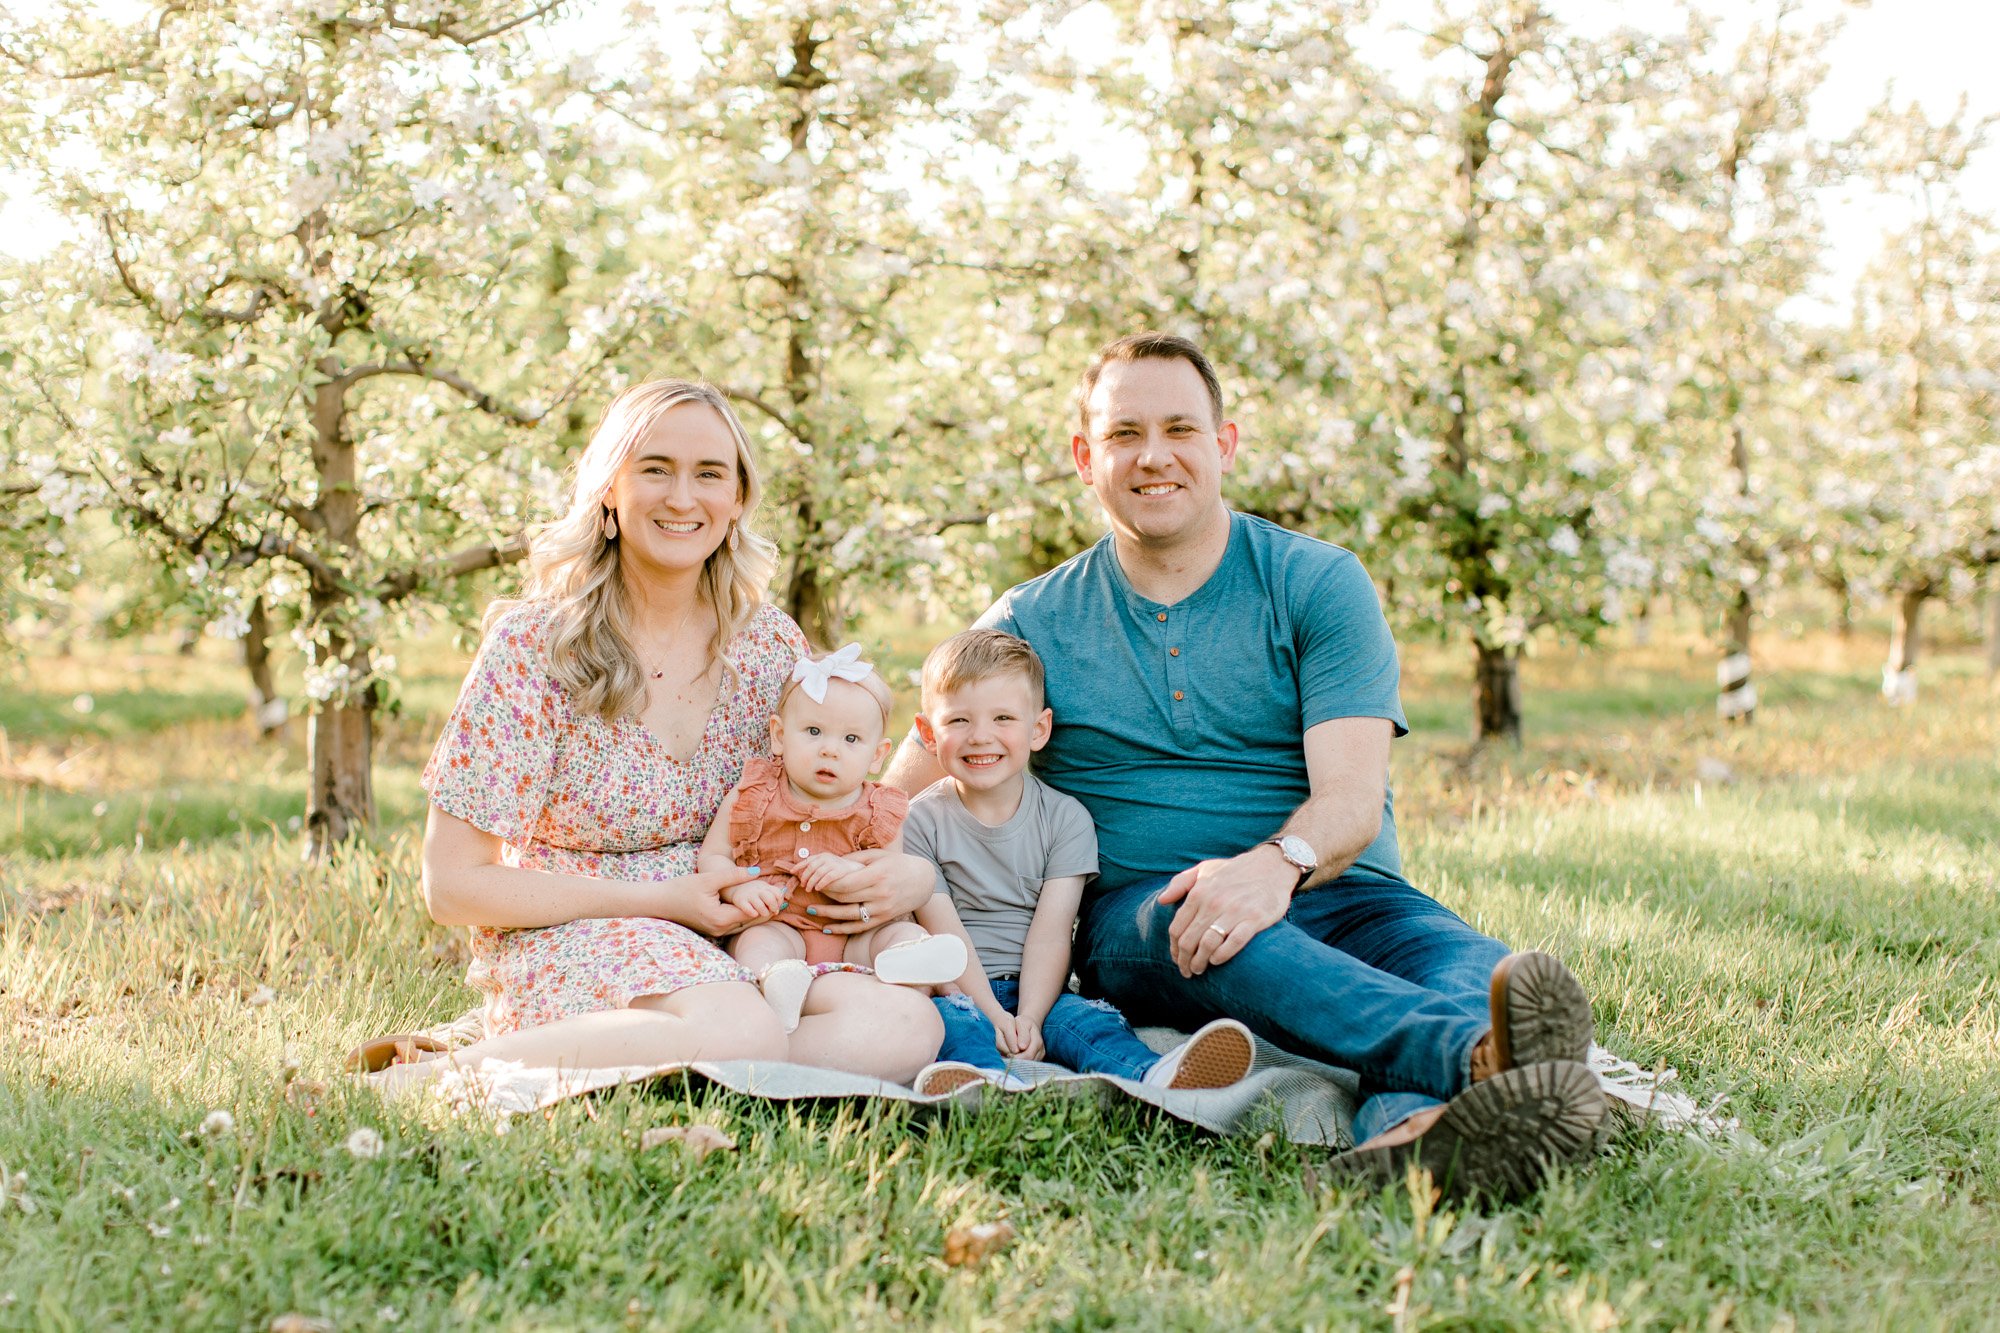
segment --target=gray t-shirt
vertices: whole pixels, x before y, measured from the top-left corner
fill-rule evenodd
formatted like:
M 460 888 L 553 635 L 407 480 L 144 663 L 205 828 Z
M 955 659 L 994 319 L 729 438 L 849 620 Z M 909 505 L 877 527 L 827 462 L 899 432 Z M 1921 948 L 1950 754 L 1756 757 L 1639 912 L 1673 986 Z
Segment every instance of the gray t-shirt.
M 904 850 L 930 860 L 938 870 L 938 892 L 948 892 L 989 976 L 1020 973 L 1023 949 L 1043 884 L 1047 879 L 1095 874 L 1098 868 L 1096 832 L 1084 805 L 1025 773 L 1021 806 L 1004 825 L 989 828 L 965 809 L 950 778 L 941 779 L 913 798 L 902 830 Z

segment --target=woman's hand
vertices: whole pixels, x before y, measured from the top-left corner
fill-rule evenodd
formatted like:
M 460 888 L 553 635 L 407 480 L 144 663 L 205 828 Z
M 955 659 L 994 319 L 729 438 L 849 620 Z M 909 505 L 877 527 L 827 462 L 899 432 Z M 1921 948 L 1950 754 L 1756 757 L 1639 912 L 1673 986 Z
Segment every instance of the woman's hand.
M 856 867 L 833 877 L 818 890 L 833 902 L 814 908 L 814 920 L 824 920 L 826 929 L 835 935 L 851 934 L 915 912 L 934 896 L 938 872 L 928 859 L 885 849 L 861 849 L 844 857 Z

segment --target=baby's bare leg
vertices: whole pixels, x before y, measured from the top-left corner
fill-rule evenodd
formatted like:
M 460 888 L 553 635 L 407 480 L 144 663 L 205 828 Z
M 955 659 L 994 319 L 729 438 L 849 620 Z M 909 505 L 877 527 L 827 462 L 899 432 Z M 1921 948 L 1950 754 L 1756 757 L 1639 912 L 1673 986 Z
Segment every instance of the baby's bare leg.
M 760 976 L 771 964 L 786 960 L 805 960 L 804 940 L 797 928 L 778 922 L 767 922 L 746 929 L 732 938 L 727 947 L 732 956 L 749 970 L 754 978 Z
M 845 961 L 851 964 L 872 966 L 878 953 L 896 944 L 927 938 L 928 932 L 908 918 L 889 922 L 848 936 L 845 946 Z

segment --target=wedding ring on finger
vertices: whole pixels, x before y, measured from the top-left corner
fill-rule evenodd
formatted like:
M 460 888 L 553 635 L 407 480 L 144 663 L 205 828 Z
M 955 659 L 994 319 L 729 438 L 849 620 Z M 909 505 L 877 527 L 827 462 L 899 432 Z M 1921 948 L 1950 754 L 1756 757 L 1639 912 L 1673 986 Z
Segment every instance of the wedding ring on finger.
M 1212 923 L 1207 929 L 1208 933 L 1212 933 L 1220 935 L 1227 936 L 1228 930 L 1217 924 Z
M 871 914 L 867 906 L 864 905 L 859 908 L 859 918 L 861 922 L 866 923 L 871 920 Z

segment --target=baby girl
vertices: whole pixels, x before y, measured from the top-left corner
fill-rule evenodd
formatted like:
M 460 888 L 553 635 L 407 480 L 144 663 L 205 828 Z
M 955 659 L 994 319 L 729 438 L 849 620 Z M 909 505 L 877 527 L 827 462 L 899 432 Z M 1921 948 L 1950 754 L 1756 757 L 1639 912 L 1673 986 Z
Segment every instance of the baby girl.
M 719 808 L 701 849 L 698 867 L 705 872 L 746 865 L 761 867 L 760 877 L 724 891 L 725 900 L 767 920 L 739 932 L 727 947 L 750 970 L 788 1032 L 796 1027 L 807 990 L 824 964 L 869 966 L 884 983 L 927 986 L 953 981 L 963 973 L 968 959 L 963 941 L 952 935 L 931 935 L 905 915 L 848 935 L 830 933 L 812 912 L 832 901 L 821 891 L 858 865 L 843 854 L 871 847 L 902 851 L 901 828 L 909 802 L 903 793 L 865 780 L 886 759 L 893 745 L 886 733 L 893 701 L 885 684 L 853 643 L 838 651 L 799 660 L 770 722 L 771 758 L 746 762 L 740 782 Z

